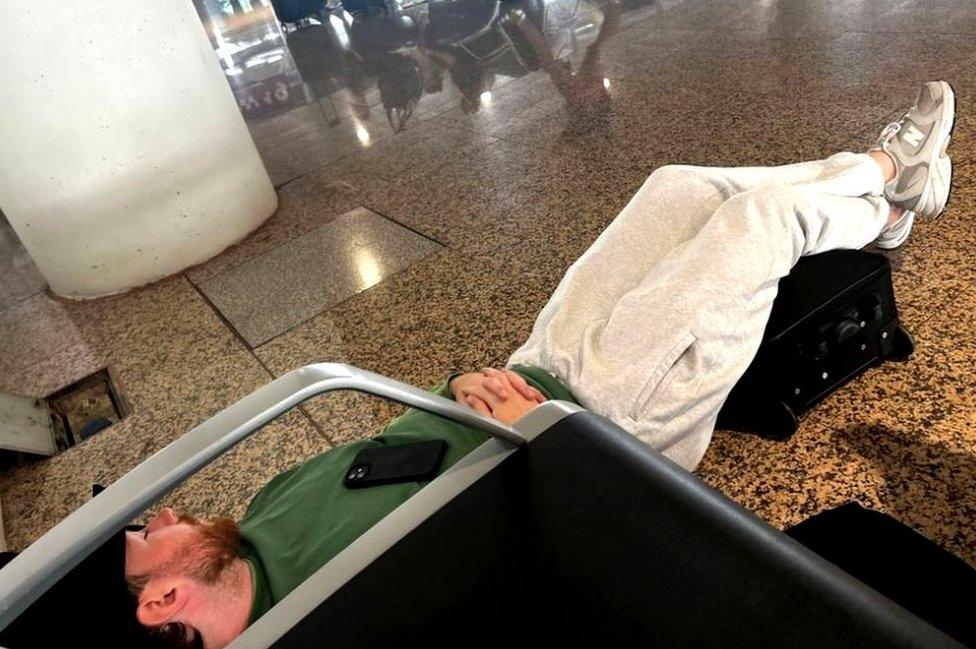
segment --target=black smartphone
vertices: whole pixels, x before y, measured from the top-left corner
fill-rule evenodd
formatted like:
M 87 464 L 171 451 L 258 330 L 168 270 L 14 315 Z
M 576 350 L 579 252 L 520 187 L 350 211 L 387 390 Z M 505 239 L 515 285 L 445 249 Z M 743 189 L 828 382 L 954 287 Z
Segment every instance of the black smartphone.
M 359 452 L 345 474 L 344 486 L 351 489 L 362 488 L 386 484 L 431 480 L 436 476 L 447 449 L 447 443 L 441 439 L 400 445 L 365 448 Z

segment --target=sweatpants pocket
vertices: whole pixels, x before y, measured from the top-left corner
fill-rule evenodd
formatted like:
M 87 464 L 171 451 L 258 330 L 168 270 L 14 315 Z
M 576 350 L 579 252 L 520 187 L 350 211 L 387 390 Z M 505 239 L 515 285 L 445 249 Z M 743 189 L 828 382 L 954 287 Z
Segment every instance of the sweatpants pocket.
M 679 337 L 678 341 L 674 344 L 654 367 L 641 389 L 630 411 L 629 415 L 632 419 L 639 420 L 644 412 L 652 401 L 656 393 L 664 390 L 673 378 L 673 374 L 669 376 L 669 371 L 681 358 L 684 354 L 688 352 L 697 339 L 693 333 L 687 331 Z

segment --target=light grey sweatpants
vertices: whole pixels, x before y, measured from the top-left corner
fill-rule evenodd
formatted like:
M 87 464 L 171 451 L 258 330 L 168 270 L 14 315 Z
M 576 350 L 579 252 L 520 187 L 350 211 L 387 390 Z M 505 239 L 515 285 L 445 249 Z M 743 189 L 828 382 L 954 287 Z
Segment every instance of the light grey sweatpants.
M 529 339 L 510 357 L 508 365 L 532 365 L 545 369 L 567 384 L 585 408 L 608 418 L 687 469 L 694 470 L 708 446 L 720 407 L 757 352 L 781 276 L 787 275 L 800 256 L 841 248 L 858 249 L 875 239 L 888 218 L 889 206 L 882 196 L 884 180 L 880 167 L 866 154 L 840 153 L 825 160 L 768 168 L 720 168 L 666 166 L 655 171 L 619 215 L 566 273 L 537 319 Z

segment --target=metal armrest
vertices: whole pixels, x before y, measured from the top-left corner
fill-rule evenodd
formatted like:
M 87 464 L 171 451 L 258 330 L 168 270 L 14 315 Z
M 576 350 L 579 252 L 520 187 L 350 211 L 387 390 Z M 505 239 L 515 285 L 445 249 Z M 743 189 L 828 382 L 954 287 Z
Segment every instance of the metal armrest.
M 277 417 L 313 396 L 336 390 L 354 390 L 387 398 L 409 406 L 436 414 L 476 429 L 511 444 L 520 445 L 526 440 L 512 428 L 449 400 L 401 382 L 345 364 L 321 363 L 301 367 L 278 378 L 216 414 L 144 461 L 94 498 L 83 505 L 32 544 L 0 571 L 0 630 L 4 629 L 51 586 L 144 509 L 223 453 Z

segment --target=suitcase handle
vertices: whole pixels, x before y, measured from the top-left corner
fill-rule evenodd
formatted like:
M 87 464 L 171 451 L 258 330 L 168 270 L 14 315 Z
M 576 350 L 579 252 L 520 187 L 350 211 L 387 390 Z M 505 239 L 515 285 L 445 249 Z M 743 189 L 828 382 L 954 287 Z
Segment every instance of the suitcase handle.
M 214 415 L 142 462 L 94 498 L 85 503 L 33 543 L 2 569 L 0 584 L 0 630 L 4 629 L 52 585 L 147 507 L 222 454 L 274 419 L 312 397 L 336 390 L 352 390 L 379 396 L 453 420 L 515 445 L 525 444 L 526 439 L 510 427 L 445 398 L 381 375 L 341 363 L 319 363 L 298 368 L 276 379 Z

